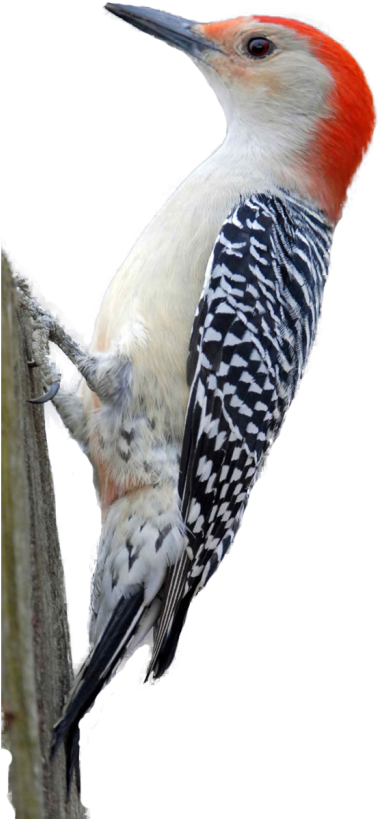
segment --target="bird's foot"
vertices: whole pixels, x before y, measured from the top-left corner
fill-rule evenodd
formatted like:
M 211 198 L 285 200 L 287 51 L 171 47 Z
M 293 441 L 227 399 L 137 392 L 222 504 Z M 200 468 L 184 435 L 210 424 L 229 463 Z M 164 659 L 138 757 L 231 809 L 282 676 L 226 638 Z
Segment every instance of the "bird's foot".
M 29 403 L 40 404 L 48 402 L 56 396 L 60 387 L 60 377 L 54 364 L 48 359 L 51 328 L 55 320 L 48 312 L 41 307 L 36 299 L 31 296 L 28 284 L 23 278 L 17 277 L 16 281 L 19 300 L 22 310 L 30 317 L 33 326 L 32 335 L 32 344 L 30 357 L 27 363 L 31 370 L 38 367 L 41 378 L 43 393 L 34 398 L 28 399 Z

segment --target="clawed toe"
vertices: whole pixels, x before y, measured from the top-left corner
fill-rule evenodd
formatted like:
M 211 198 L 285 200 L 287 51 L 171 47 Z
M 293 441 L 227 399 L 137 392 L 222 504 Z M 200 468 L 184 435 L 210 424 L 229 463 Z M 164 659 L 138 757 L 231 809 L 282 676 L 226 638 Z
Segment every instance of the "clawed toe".
M 52 382 L 49 387 L 47 391 L 42 395 L 32 399 L 27 399 L 28 403 L 35 404 L 41 404 L 46 403 L 53 399 L 57 394 L 60 388 L 60 380 L 55 380 L 57 381 Z

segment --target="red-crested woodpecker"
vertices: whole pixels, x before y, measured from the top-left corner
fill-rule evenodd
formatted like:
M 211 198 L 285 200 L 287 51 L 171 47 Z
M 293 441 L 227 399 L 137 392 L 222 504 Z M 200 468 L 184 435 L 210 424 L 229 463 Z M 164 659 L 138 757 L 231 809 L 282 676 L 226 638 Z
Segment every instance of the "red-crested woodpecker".
M 183 182 L 142 234 L 106 292 L 96 325 L 90 354 L 84 353 L 49 315 L 39 312 L 50 339 L 59 345 L 77 367 L 84 378 L 80 395 L 59 392 L 53 399 L 61 417 L 91 459 L 102 509 L 102 529 L 92 592 L 91 651 L 80 672 L 55 732 L 55 749 L 65 739 L 69 782 L 78 764 L 79 722 L 120 663 L 153 631 L 153 650 L 147 676 L 160 677 L 171 664 L 191 600 L 210 578 L 230 546 L 241 521 L 250 492 L 295 393 L 314 340 L 328 268 L 332 236 L 344 203 L 347 189 L 371 138 L 374 125 L 373 100 L 361 68 L 342 46 L 312 26 L 290 19 L 255 16 L 202 25 L 152 9 L 106 4 L 108 12 L 188 53 L 216 93 L 228 120 L 224 144 Z

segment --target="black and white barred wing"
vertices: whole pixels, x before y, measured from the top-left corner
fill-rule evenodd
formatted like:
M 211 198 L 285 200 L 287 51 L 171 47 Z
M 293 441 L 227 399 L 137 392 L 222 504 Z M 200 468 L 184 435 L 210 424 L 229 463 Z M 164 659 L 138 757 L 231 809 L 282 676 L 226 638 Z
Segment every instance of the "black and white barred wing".
M 315 334 L 327 269 L 331 232 L 322 214 L 309 210 L 287 194 L 276 197 L 262 195 L 249 199 L 234 210 L 224 225 L 216 243 L 193 328 L 188 366 L 191 389 L 182 450 L 179 491 L 188 535 L 187 548 L 172 573 L 156 639 L 150 669 L 157 678 L 170 666 L 191 598 L 207 583 L 228 549 L 239 526 L 253 484 L 257 478 L 269 447 L 276 436 L 293 397 Z

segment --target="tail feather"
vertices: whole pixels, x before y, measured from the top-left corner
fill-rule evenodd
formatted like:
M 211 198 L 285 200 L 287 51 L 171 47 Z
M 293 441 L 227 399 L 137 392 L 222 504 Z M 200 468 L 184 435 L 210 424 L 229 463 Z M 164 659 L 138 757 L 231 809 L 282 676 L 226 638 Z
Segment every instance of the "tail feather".
M 68 793 L 79 764 L 79 723 L 102 689 L 112 676 L 122 660 L 127 659 L 151 631 L 159 617 L 164 602 L 163 589 L 166 575 L 181 553 L 184 537 L 183 524 L 178 504 L 176 481 L 165 481 L 162 485 L 146 486 L 115 501 L 110 507 L 103 523 L 96 570 L 93 582 L 91 639 L 94 647 L 80 670 L 61 717 L 54 730 L 52 753 L 56 752 L 61 745 L 65 745 L 67 763 Z M 170 470 L 177 470 L 177 448 L 173 446 L 168 457 Z
M 62 717 L 55 727 L 51 756 L 55 755 L 62 742 L 65 741 L 67 769 L 67 795 L 69 795 L 73 777 L 76 772 L 77 785 L 80 789 L 79 772 L 79 723 L 81 719 L 93 704 L 98 694 L 111 677 L 113 672 L 123 657 L 134 635 L 145 606 L 144 601 L 144 590 L 142 586 L 136 588 L 135 592 L 127 598 L 122 598 L 117 605 L 105 630 L 100 640 L 81 669 L 63 713 Z
M 175 619 L 169 631 L 165 637 L 158 653 L 154 664 L 151 669 L 151 675 L 147 676 L 145 682 L 149 682 L 150 679 L 158 682 L 173 665 L 179 650 L 180 640 L 186 624 L 192 599 L 190 591 L 182 600 L 175 617 Z
M 150 683 L 159 681 L 174 663 L 178 649 L 180 638 L 185 626 L 193 596 L 193 589 L 189 589 L 187 593 L 183 593 L 188 576 L 191 561 L 187 552 L 183 552 L 176 565 L 169 570 L 170 578 L 163 608 L 155 637 L 153 650 L 144 680 L 144 687 L 149 687 Z

